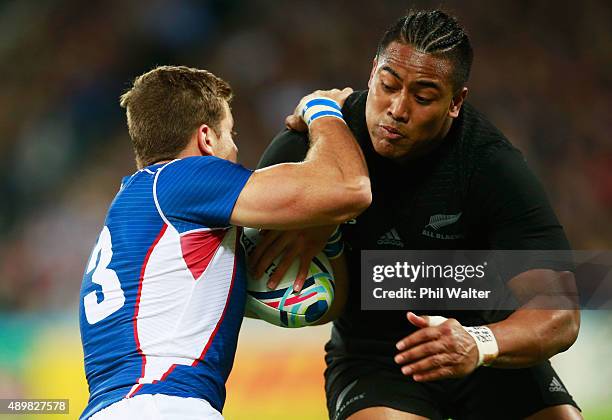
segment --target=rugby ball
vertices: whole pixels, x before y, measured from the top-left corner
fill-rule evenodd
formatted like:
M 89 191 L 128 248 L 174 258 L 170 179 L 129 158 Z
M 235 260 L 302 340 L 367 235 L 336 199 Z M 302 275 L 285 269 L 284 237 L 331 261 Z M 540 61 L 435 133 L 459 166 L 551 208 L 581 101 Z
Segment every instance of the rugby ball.
M 294 261 L 275 290 L 268 289 L 267 283 L 281 261 L 281 257 L 276 258 L 260 278 L 254 278 L 251 273 L 247 273 L 247 286 L 246 309 L 266 322 L 279 326 L 289 328 L 296 328 L 311 325 L 322 318 L 330 308 L 334 298 L 335 287 L 333 277 L 333 273 L 328 259 L 322 252 L 313 258 L 302 291 L 298 294 L 293 291 L 293 285 L 299 269 L 299 261 Z M 251 228 L 244 228 L 241 240 L 247 260 L 260 239 L 259 230 Z

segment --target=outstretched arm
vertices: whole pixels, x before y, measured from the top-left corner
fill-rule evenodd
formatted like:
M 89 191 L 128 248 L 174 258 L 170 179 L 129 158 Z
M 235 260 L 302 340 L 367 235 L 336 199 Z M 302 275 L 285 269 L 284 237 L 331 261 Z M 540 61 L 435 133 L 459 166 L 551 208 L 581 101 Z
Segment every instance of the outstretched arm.
M 310 106 L 315 108 L 320 106 L 324 114 L 329 116 L 317 117 L 317 113 L 311 116 L 309 127 L 310 149 L 304 161 L 299 163 L 284 163 L 255 171 L 240 194 L 231 217 L 231 224 L 272 229 L 291 229 L 322 225 L 339 224 L 357 215 L 371 204 L 371 194 L 367 168 L 363 155 L 352 134 L 342 119 L 334 117 L 334 113 L 322 105 L 316 105 L 318 98 L 332 99 L 336 102 L 337 112 L 341 117 L 340 107 L 352 90 L 348 88 L 344 90 L 318 91 L 302 99 L 294 115 L 304 118 L 303 108 Z

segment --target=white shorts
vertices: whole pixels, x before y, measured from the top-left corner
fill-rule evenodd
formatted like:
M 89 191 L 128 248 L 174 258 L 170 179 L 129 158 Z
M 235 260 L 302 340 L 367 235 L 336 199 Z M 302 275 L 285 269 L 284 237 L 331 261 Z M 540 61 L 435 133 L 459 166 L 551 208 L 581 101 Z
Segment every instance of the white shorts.
M 133 420 L 137 419 L 158 420 L 223 420 L 223 416 L 217 411 L 205 400 L 194 398 L 186 398 L 161 394 L 143 394 L 130 398 L 121 400 L 96 413 L 89 418 L 93 420 Z

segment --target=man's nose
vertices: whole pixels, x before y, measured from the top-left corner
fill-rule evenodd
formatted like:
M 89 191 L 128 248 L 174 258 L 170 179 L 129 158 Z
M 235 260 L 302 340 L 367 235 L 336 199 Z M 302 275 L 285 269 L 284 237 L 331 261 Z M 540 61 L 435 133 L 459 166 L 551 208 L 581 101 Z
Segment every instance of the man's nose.
M 398 95 L 392 100 L 388 110 L 388 115 L 392 117 L 396 121 L 404 123 L 408 122 L 409 118 L 409 100 L 407 96 L 402 94 Z

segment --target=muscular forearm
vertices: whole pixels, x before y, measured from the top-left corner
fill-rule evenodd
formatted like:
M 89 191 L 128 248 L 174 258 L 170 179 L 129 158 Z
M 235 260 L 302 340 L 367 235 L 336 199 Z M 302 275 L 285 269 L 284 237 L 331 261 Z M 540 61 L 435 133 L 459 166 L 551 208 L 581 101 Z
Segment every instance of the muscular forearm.
M 332 168 L 336 170 L 323 173 L 319 170 L 315 175 L 319 175 L 324 178 L 327 183 L 334 181 L 345 183 L 354 184 L 356 188 L 362 188 L 364 183 L 369 184 L 368 171 L 362 151 L 344 122 L 335 118 L 323 118 L 312 122 L 309 132 L 311 147 L 305 160 L 315 162 L 318 168 Z
M 505 320 L 489 325 L 495 336 L 499 347 L 499 354 L 491 366 L 501 368 L 519 368 L 533 365 L 548 359 L 557 353 L 567 350 L 577 338 L 580 321 L 580 315 L 578 310 L 561 310 L 529 309 L 529 305 L 524 306 Z
M 304 162 L 293 168 L 298 171 L 295 175 L 303 185 L 302 189 L 293 192 L 307 201 L 306 205 L 311 206 L 317 209 L 321 218 L 311 218 L 310 226 L 329 224 L 338 224 L 355 217 L 369 206 L 372 198 L 367 166 L 360 148 L 345 123 L 338 118 L 320 118 L 310 124 L 311 147 Z M 297 202 L 288 204 L 303 206 Z

